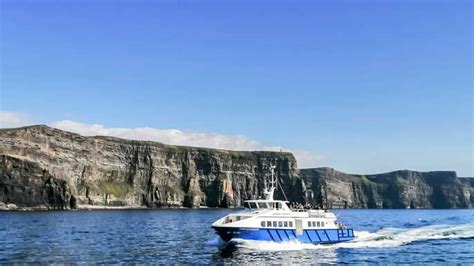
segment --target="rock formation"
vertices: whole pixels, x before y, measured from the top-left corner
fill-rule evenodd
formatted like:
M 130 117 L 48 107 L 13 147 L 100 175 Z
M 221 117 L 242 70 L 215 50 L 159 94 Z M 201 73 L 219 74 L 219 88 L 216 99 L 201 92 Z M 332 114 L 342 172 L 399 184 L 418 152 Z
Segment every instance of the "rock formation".
M 277 165 L 276 172 L 282 179 L 284 186 L 294 186 L 297 181 L 295 159 L 292 154 L 281 152 L 242 152 L 166 145 L 155 142 L 126 140 L 110 137 L 86 137 L 45 126 L 32 126 L 20 128 L 0 130 L 0 154 L 5 155 L 2 163 L 6 164 L 10 161 L 14 161 L 18 164 L 22 161 L 32 169 L 17 173 L 13 173 L 8 165 L 2 166 L 0 189 L 5 191 L 0 196 L 0 200 L 26 206 L 38 204 L 38 200 L 25 201 L 29 196 L 12 193 L 10 189 L 13 180 L 25 190 L 40 191 L 44 181 L 29 182 L 25 179 L 32 180 L 38 169 L 42 169 L 57 180 L 65 181 L 68 190 L 73 195 L 78 205 L 124 206 L 133 207 L 145 206 L 150 207 L 197 207 L 202 205 L 216 207 L 230 207 L 241 206 L 244 200 L 260 195 L 263 188 L 263 180 L 269 173 L 269 165 Z
M 32 206 L 38 209 L 59 209 L 76 208 L 76 204 L 75 197 L 69 192 L 66 180 L 58 180 L 47 171 L 41 168 L 36 164 L 31 162 L 4 155 L 0 155 L 0 199 L 4 204 L 3 208 L 15 209 L 19 206 Z
M 300 175 L 306 183 L 305 194 L 307 201 L 333 208 L 471 208 L 474 204 L 473 200 L 472 187 L 457 177 L 455 172 L 448 171 L 420 172 L 405 170 L 373 175 L 353 175 L 342 173 L 330 168 L 317 168 L 300 170 Z
M 350 175 L 327 168 L 306 169 L 298 170 L 295 158 L 289 152 L 243 152 L 167 145 L 155 142 L 126 140 L 110 137 L 87 137 L 44 126 L 32 126 L 11 129 L 0 129 L 0 208 L 30 207 L 46 209 L 64 209 L 97 206 L 120 206 L 133 208 L 146 207 L 241 207 L 244 200 L 255 198 L 262 193 L 265 178 L 270 174 L 270 165 L 276 165 L 276 171 L 288 200 L 323 205 L 329 207 L 366 208 L 472 208 L 472 183 L 460 181 L 454 172 L 426 172 L 400 171 L 377 175 Z M 283 194 L 279 188 L 276 198 L 283 199 Z

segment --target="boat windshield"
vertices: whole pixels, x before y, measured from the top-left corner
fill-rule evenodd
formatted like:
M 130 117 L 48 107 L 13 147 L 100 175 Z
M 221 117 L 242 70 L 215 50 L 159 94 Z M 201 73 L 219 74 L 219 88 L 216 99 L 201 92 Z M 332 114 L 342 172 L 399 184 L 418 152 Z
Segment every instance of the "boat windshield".
M 258 208 L 255 202 L 244 202 L 244 207 L 250 209 L 256 209 Z
M 244 202 L 244 207 L 250 209 L 278 209 L 276 210 L 282 209 L 282 205 L 281 202 L 261 202 L 248 201 Z
M 271 203 L 271 208 L 279 210 L 280 209 L 282 209 L 282 205 L 281 202 L 271 202 L 270 205 Z

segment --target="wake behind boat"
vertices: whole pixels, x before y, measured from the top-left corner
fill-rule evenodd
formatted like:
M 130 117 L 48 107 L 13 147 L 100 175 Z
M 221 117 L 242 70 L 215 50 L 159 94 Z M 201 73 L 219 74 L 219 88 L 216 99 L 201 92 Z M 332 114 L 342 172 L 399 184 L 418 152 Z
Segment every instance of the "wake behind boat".
M 302 243 L 312 243 L 316 244 L 345 242 L 354 239 L 354 233 L 352 228 L 347 228 L 342 224 L 337 222 L 337 218 L 334 213 L 326 210 L 317 210 L 295 209 L 289 208 L 286 201 L 274 200 L 273 195 L 276 188 L 277 181 L 274 171 L 275 167 L 271 167 L 271 179 L 265 182 L 265 187 L 264 191 L 265 199 L 259 200 L 250 200 L 243 202 L 247 210 L 240 212 L 232 213 L 214 222 L 211 226 L 221 238 L 227 242 L 234 238 L 250 240 L 272 241 L 276 242 L 293 241 L 298 241 Z

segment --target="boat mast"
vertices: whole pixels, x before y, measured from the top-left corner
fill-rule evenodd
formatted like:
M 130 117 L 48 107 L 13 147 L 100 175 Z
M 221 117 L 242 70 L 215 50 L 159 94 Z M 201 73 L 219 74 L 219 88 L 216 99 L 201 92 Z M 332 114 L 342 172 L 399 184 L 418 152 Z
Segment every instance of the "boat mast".
M 276 188 L 276 182 L 275 171 L 276 166 L 272 165 L 270 166 L 271 174 L 270 180 L 268 180 L 268 176 L 265 180 L 264 185 L 264 192 L 265 200 L 273 200 L 273 195 Z M 269 184 L 269 188 L 268 186 Z

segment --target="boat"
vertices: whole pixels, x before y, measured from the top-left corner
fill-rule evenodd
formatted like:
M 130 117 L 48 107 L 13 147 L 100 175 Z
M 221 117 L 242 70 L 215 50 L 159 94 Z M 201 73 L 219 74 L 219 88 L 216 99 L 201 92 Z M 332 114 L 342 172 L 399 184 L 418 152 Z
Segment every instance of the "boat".
M 212 224 L 212 227 L 224 242 L 229 242 L 233 239 L 237 239 L 280 242 L 293 241 L 297 241 L 301 243 L 324 244 L 336 243 L 349 241 L 354 239 L 354 232 L 352 228 L 348 228 L 338 221 L 336 215 L 329 210 L 319 209 L 289 208 L 287 201 L 273 199 L 274 194 L 276 187 L 278 181 L 275 176 L 275 166 L 271 166 L 271 176 L 269 180 L 265 179 L 264 186 L 264 199 L 252 200 L 248 200 L 244 202 L 245 210 L 227 215 L 219 219 Z

